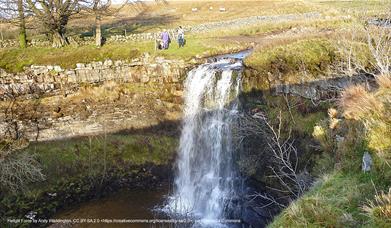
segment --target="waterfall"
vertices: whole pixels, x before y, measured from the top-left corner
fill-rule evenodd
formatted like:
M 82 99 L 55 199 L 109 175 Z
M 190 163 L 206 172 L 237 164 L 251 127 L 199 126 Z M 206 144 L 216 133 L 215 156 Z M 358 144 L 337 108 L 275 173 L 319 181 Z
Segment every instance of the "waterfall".
M 185 103 L 183 125 L 179 148 L 179 156 L 177 161 L 178 171 L 175 181 L 174 191 L 166 207 L 173 214 L 184 217 L 189 217 L 199 221 L 193 226 L 202 227 L 225 227 L 223 223 L 217 221 L 227 218 L 237 194 L 236 185 L 237 176 L 233 164 L 233 147 L 231 137 L 231 124 L 237 112 L 238 106 L 237 97 L 240 91 L 240 70 L 242 66 L 241 60 L 237 60 L 232 63 L 232 59 L 223 59 L 213 63 L 202 65 L 190 71 L 185 82 Z

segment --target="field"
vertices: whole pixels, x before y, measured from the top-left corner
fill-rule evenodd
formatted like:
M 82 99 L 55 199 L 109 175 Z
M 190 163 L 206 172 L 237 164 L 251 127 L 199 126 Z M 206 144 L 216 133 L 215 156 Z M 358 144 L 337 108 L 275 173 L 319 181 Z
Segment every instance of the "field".
M 103 18 L 103 26 L 107 29 L 109 34 L 122 34 L 126 28 L 126 32 L 141 32 L 156 31 L 165 28 L 174 28 L 180 25 L 191 25 L 216 21 L 226 20 L 257 15 L 272 15 L 307 12 L 314 9 L 300 1 L 166 1 L 166 3 L 155 3 L 147 2 L 124 7 L 117 15 Z M 73 18 L 70 22 L 68 29 L 70 33 L 81 32 L 88 34 L 92 32 L 94 21 L 93 17 L 84 15 Z M 4 23 L 0 28 L 4 37 L 17 37 L 17 28 Z M 31 20 L 31 25 L 34 29 L 30 30 L 31 35 L 37 36 L 40 29 L 37 25 L 37 21 Z M 224 7 L 227 12 L 219 12 L 220 7 Z M 192 8 L 197 8 L 199 12 L 192 12 Z
M 175 28 L 180 25 L 188 26 L 217 21 L 224 21 L 258 15 L 276 15 L 297 14 L 309 12 L 317 12 L 321 13 L 319 18 L 273 22 L 262 22 L 237 28 L 216 29 L 198 34 L 187 34 L 188 45 L 183 49 L 178 49 L 175 44 L 169 51 L 156 52 L 152 41 L 107 44 L 101 48 L 97 48 L 92 45 L 78 47 L 71 46 L 58 49 L 50 48 L 30 48 L 23 50 L 16 48 L 0 49 L 0 67 L 12 72 L 22 71 L 24 67 L 32 64 L 45 65 L 50 64 L 59 65 L 65 68 L 72 68 L 79 62 L 101 61 L 108 58 L 115 59 L 132 59 L 146 52 L 171 58 L 179 58 L 190 59 L 194 57 L 207 56 L 252 47 L 261 52 L 265 50 L 297 41 L 319 37 L 335 37 L 341 28 L 351 26 L 357 19 L 367 14 L 383 12 L 387 9 L 387 3 L 376 1 L 242 1 L 168 1 L 164 3 L 147 3 L 124 7 L 116 16 L 103 18 L 103 33 L 105 37 L 117 34 L 121 35 L 135 33 L 157 31 L 167 28 Z M 68 26 L 68 35 L 93 36 L 93 18 L 86 16 L 72 18 Z M 33 19 L 29 19 L 28 39 L 43 37 L 39 24 Z M 17 36 L 17 31 L 11 24 L 1 24 L 0 29 L 3 38 L 12 38 Z M 218 11 L 222 7 L 226 8 L 225 12 Z M 198 12 L 192 12 L 192 8 L 197 8 Z

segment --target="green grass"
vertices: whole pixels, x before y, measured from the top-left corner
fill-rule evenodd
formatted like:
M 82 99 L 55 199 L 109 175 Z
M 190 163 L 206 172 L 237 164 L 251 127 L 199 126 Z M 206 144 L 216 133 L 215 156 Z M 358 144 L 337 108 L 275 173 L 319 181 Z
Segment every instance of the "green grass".
M 65 68 L 74 68 L 76 63 L 85 63 L 93 61 L 100 61 L 109 58 L 114 60 L 119 59 L 130 59 L 140 55 L 140 50 L 136 48 L 131 44 L 125 45 L 109 44 L 99 49 L 91 45 L 79 47 L 70 46 L 57 49 L 53 48 L 37 47 L 32 47 L 25 49 L 14 48 L 10 49 L 5 49 L 0 51 L 0 67 L 8 71 L 13 72 L 23 71 L 23 67 L 28 66 L 33 64 L 38 65 L 59 65 Z
M 122 43 L 110 43 L 98 48 L 93 45 L 79 46 L 81 47 L 69 46 L 61 48 L 41 47 L 32 47 L 25 49 L 13 48 L 0 50 L 0 67 L 9 72 L 19 72 L 23 70 L 23 67 L 31 65 L 59 65 L 64 68 L 74 68 L 76 63 L 88 63 L 94 61 L 102 61 L 106 59 L 119 60 L 127 60 L 136 58 L 147 52 L 154 56 L 163 56 L 168 58 L 181 59 L 187 60 L 196 56 L 206 56 L 225 53 L 247 48 L 250 44 L 233 40 L 219 40 L 215 38 L 226 36 L 256 36 L 264 34 L 282 31 L 294 27 L 311 27 L 319 29 L 330 28 L 340 28 L 351 21 L 336 20 L 332 19 L 330 20 L 318 20 L 272 23 L 262 23 L 252 26 L 248 26 L 238 29 L 212 31 L 212 32 L 200 35 L 191 35 L 187 36 L 187 45 L 183 48 L 179 49 L 174 39 L 169 50 L 159 51 L 154 50 L 155 46 L 153 41 L 134 42 Z M 263 53 L 263 50 L 255 53 L 253 57 L 249 61 L 250 65 L 258 65 L 260 69 L 263 67 L 262 62 L 255 60 L 263 57 L 258 54 Z M 270 55 L 267 58 L 274 57 Z M 262 55 L 266 58 L 266 54 Z M 269 51 L 274 53 L 274 50 Z M 291 46 L 286 48 L 292 48 Z
M 391 183 L 391 169 L 385 165 L 381 160 L 372 153 L 374 164 L 371 171 L 368 173 L 361 172 L 361 160 L 365 151 L 369 151 L 365 142 L 360 142 L 362 139 L 355 133 L 349 136 L 341 147 L 339 148 L 343 150 L 341 156 L 341 161 L 337 163 L 334 156 L 329 152 L 324 153 L 316 159 L 316 164 L 312 173 L 319 175 L 319 179 L 309 191 L 283 211 L 268 227 L 375 227 L 388 227 L 383 225 L 387 222 L 383 219 L 372 219 L 362 208 L 371 200 L 373 200 L 376 194 L 382 191 L 387 191 Z
M 364 174 L 359 171 L 353 172 L 345 172 L 337 171 L 330 174 L 325 174 L 322 178 L 309 192 L 293 203 L 279 215 L 269 227 L 273 228 L 276 227 L 382 227 L 370 220 L 361 208 L 369 201 L 373 199 L 376 191 L 385 190 L 385 186 L 390 185 L 390 180 L 382 179 L 379 178 L 379 173 L 375 173 Z
M 304 76 L 303 70 L 305 71 L 309 79 L 315 79 L 327 73 L 331 64 L 338 59 L 336 47 L 332 43 L 333 41 L 325 39 L 315 39 L 300 40 L 290 44 L 270 48 L 270 49 L 257 51 L 246 60 L 246 65 L 255 69 L 263 76 L 267 76 L 270 74 L 274 76 L 280 75 L 284 76 L 284 81 L 294 83 L 300 82 L 299 78 L 297 78 L 297 74 Z
M 52 48 L 32 47 L 25 49 L 13 48 L 0 50 L 0 67 L 10 72 L 19 72 L 23 70 L 23 67 L 28 66 L 33 64 L 38 65 L 59 65 L 65 69 L 74 68 L 77 63 L 88 63 L 94 61 L 102 61 L 106 59 L 119 60 L 128 60 L 140 57 L 143 53 L 147 52 L 154 56 L 163 56 L 168 58 L 183 59 L 187 60 L 198 55 L 205 56 L 246 48 L 232 42 L 219 42 L 199 37 L 188 37 L 186 46 L 183 48 L 178 48 L 175 39 L 172 43 L 170 49 L 166 50 L 155 50 L 154 42 L 152 41 L 107 44 L 100 48 L 90 45 L 77 47 L 73 46 L 69 46 L 61 48 Z
M 80 175 L 94 175 L 103 173 L 104 165 L 106 163 L 106 169 L 122 169 L 127 165 L 142 165 L 148 163 L 152 163 L 157 165 L 164 164 L 168 164 L 173 157 L 176 150 L 176 139 L 172 137 L 149 135 L 109 135 L 105 136 L 99 136 L 85 137 L 78 139 L 73 139 L 32 144 L 27 149 L 28 152 L 36 154 L 38 159 L 42 166 L 44 174 L 48 177 L 46 182 L 51 183 L 61 179 L 65 180 Z
M 368 182 L 361 183 L 359 175 L 349 175 L 338 173 L 332 173 L 334 174 L 324 176 L 322 182 L 318 183 L 313 189 L 297 201 L 292 204 L 279 216 L 275 220 L 269 227 L 355 227 L 355 220 L 350 220 L 350 218 L 355 218 L 362 222 L 365 221 L 365 217 L 360 212 L 360 205 L 364 203 L 366 198 L 367 194 L 373 194 L 372 186 Z
M 337 134 L 344 138 L 341 142 L 333 141 L 333 148 L 321 146 L 323 151 L 320 155 L 313 155 L 315 162 L 311 172 L 318 180 L 311 190 L 298 199 L 281 212 L 269 226 L 270 227 L 362 227 L 391 227 L 391 222 L 389 218 L 381 215 L 377 216 L 371 215 L 365 212 L 362 207 L 369 205 L 369 202 L 374 200 L 375 196 L 383 192 L 387 192 L 391 185 L 391 168 L 385 161 L 383 157 L 377 155 L 376 151 L 370 145 L 366 135 L 371 132 L 363 130 L 364 126 L 359 122 L 350 120 L 342 119 L 339 127 L 330 130 L 327 123 L 325 129 L 334 141 Z M 365 152 L 369 152 L 372 157 L 373 163 L 371 171 L 365 174 L 361 170 L 362 157 Z M 388 201 L 383 208 L 390 206 Z M 387 138 L 386 134 L 382 136 Z

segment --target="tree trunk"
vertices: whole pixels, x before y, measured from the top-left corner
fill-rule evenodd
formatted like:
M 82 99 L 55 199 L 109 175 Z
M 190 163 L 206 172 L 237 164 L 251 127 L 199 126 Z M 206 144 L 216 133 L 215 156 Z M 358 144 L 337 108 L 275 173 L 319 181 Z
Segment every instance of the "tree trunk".
M 61 47 L 66 46 L 68 43 L 66 39 L 64 34 L 61 32 L 57 31 L 53 31 L 52 36 L 52 47 L 58 48 Z
M 20 29 L 19 34 L 19 42 L 20 48 L 25 48 L 27 47 L 27 43 L 25 21 L 24 11 L 23 4 L 23 0 L 18 0 L 17 5 L 18 9 L 19 25 Z
M 101 47 L 102 45 L 102 41 L 101 24 L 101 19 L 99 15 L 96 15 L 95 22 L 95 36 L 96 40 L 95 38 L 96 45 L 97 47 Z

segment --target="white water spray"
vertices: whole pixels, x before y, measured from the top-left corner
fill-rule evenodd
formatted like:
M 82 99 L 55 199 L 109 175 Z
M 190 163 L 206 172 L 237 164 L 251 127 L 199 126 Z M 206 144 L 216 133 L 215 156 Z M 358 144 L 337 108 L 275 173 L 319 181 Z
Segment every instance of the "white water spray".
M 238 105 L 237 98 L 240 91 L 240 74 L 239 70 L 242 66 L 241 60 L 232 63 L 227 58 L 214 63 L 202 65 L 190 71 L 185 83 L 185 103 L 183 128 L 180 140 L 178 164 L 178 173 L 175 180 L 175 188 L 167 206 L 170 213 L 184 217 L 197 219 L 199 222 L 194 225 L 200 227 L 225 227 L 217 221 L 227 218 L 232 202 L 237 195 L 235 184 L 237 177 L 233 165 L 233 154 L 230 125 L 237 112 Z

